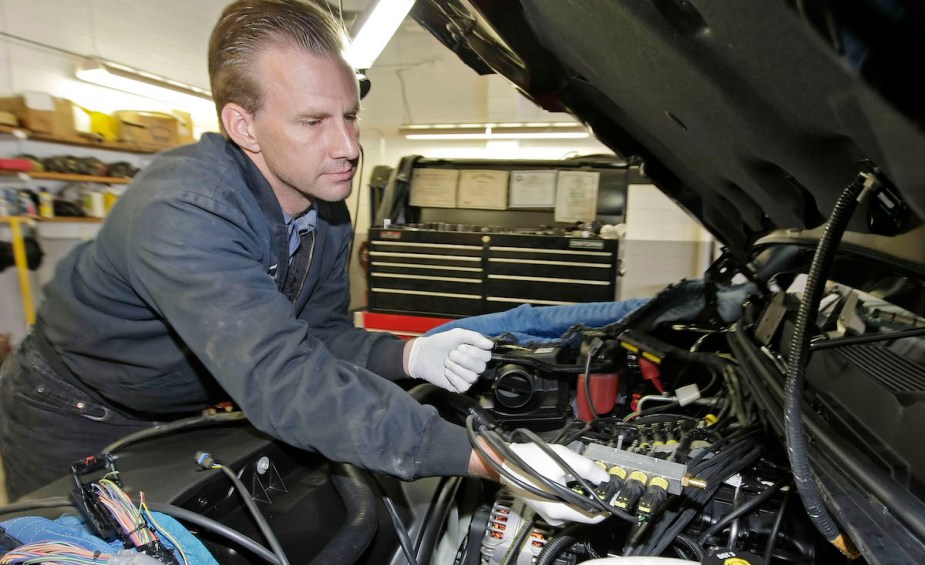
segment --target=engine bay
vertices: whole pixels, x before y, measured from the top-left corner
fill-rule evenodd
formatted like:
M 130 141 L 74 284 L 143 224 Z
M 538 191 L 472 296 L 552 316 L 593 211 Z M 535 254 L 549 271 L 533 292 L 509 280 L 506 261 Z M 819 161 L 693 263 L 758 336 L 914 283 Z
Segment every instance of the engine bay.
M 806 285 L 806 276 L 782 272 L 773 278 L 719 285 L 710 293 L 704 280 L 678 283 L 620 322 L 604 328 L 575 327 L 558 343 L 535 345 L 499 344 L 487 379 L 474 392 L 475 400 L 492 418 L 469 431 L 495 436 L 496 442 L 528 440 L 565 445 L 597 462 L 611 475 L 610 483 L 590 486 L 600 504 L 588 507 L 611 516 L 601 523 L 551 526 L 534 517 L 506 488 L 497 493 L 480 547 L 481 563 L 577 563 L 607 556 L 672 556 L 695 562 L 715 562 L 717 554 L 751 563 L 836 563 L 850 559 L 816 532 L 794 487 L 784 430 L 784 383 L 796 309 Z M 862 555 L 871 563 L 919 562 L 923 555 L 919 522 L 922 516 L 920 438 L 924 363 L 923 317 L 890 300 L 909 306 L 921 305 L 922 287 L 903 277 L 867 266 L 868 281 L 859 288 L 829 282 L 815 319 L 803 404 L 814 471 L 837 520 L 850 533 L 852 558 Z M 738 322 L 727 324 L 721 321 L 724 296 L 746 296 Z M 858 267 L 848 259 L 834 269 L 842 274 Z M 780 265 L 771 250 L 758 263 Z M 589 486 L 575 482 L 570 489 L 586 495 Z

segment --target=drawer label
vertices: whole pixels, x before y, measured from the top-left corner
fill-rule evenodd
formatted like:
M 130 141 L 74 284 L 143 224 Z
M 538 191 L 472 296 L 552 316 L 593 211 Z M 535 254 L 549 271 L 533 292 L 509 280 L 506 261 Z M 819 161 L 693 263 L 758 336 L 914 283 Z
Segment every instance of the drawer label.
M 599 250 L 604 248 L 604 241 L 600 240 L 569 240 L 568 244 L 569 248 L 578 249 L 597 249 Z

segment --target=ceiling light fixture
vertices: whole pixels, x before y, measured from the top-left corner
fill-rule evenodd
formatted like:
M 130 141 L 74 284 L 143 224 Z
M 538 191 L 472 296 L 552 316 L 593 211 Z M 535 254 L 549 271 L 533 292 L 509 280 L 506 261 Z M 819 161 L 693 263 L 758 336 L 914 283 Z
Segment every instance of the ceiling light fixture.
M 214 109 L 211 92 L 204 89 L 139 70 L 94 58 L 86 58 L 78 67 L 75 74 L 78 79 L 91 83 L 168 103 L 185 107 L 199 108 L 207 105 Z
M 399 128 L 399 134 L 410 140 L 497 140 L 508 139 L 512 140 L 521 139 L 581 139 L 590 137 L 590 133 L 587 127 L 579 123 L 571 122 L 552 122 L 548 123 L 510 123 L 488 124 L 444 124 L 404 125 Z
M 414 4 L 414 0 L 378 0 L 365 13 L 365 19 L 361 16 L 361 23 L 358 31 L 344 53 L 344 58 L 354 69 L 365 70 L 371 68 L 374 62 L 398 28 Z

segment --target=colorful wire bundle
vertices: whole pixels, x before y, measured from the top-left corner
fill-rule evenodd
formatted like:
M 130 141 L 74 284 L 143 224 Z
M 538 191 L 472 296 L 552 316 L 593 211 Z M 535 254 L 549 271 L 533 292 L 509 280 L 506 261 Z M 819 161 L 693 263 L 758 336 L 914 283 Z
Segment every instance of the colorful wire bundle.
M 188 565 L 188 559 L 180 544 L 163 528 L 158 524 L 153 515 L 146 504 L 143 490 L 139 494 L 139 506 L 150 523 L 154 530 L 158 532 L 168 539 L 180 554 L 184 565 Z
M 171 542 L 180 554 L 184 564 L 188 563 L 187 557 L 178 543 L 167 531 L 158 525 L 145 503 L 143 491 L 139 493 L 139 505 L 137 509 L 128 495 L 115 483 L 107 479 L 101 479 L 94 486 L 100 501 L 112 514 L 122 529 L 129 537 L 137 549 L 157 540 L 155 531 L 160 533 Z
M 68 565 L 99 565 L 108 561 L 113 556 L 89 550 L 67 542 L 40 542 L 21 546 L 0 557 L 0 564 L 4 565 L 11 564 L 31 564 L 38 563 Z
M 110 512 L 122 529 L 130 538 L 135 547 L 139 547 L 149 544 L 156 539 L 139 511 L 125 492 L 115 483 L 107 479 L 102 479 L 93 485 L 99 500 Z

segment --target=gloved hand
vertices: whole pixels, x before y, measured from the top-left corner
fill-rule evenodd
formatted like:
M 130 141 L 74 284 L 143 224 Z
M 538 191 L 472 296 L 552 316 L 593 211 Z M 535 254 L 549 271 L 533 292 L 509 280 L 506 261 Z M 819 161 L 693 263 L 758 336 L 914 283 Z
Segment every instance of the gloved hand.
M 509 487 L 516 496 L 523 499 L 525 503 L 535 511 L 551 526 L 558 526 L 567 521 L 594 524 L 606 519 L 606 514 L 581 511 L 566 503 L 553 501 L 541 498 L 510 483 L 503 474 L 500 481 Z M 509 446 L 524 462 L 537 472 L 550 479 L 563 485 L 571 478 L 553 459 L 536 445 L 531 443 L 516 443 Z M 549 445 L 575 472 L 595 486 L 610 480 L 607 472 L 591 460 L 561 445 Z M 526 482 L 542 490 L 549 491 L 538 480 L 521 472 L 512 462 L 508 461 L 503 465 L 504 469 Z
M 491 357 L 492 341 L 476 332 L 459 328 L 415 339 L 412 343 L 408 365 L 408 373 L 411 377 L 425 380 L 437 386 L 450 391 L 461 392 L 468 390 L 486 368 L 487 363 Z

